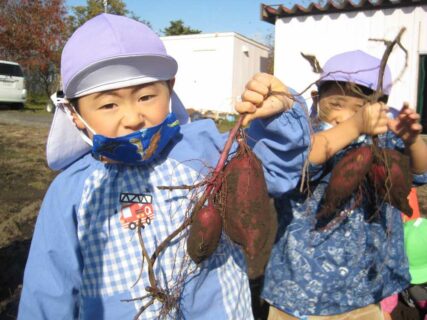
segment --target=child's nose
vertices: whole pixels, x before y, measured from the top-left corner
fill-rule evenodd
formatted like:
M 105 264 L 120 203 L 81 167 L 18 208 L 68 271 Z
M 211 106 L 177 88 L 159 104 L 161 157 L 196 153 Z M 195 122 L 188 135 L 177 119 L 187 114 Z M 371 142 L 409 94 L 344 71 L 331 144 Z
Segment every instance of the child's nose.
M 142 113 L 138 110 L 138 108 L 132 106 L 128 106 L 130 107 L 126 108 L 125 112 L 123 116 L 122 122 L 125 127 L 134 131 L 136 131 L 144 127 L 144 117 Z

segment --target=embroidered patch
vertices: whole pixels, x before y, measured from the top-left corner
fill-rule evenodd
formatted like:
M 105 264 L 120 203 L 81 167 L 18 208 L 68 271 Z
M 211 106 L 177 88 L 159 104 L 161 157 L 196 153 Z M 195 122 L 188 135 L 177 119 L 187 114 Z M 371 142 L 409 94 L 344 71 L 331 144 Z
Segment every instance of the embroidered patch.
M 121 209 L 120 210 L 120 220 L 121 224 L 124 228 L 128 228 L 132 230 L 136 228 L 139 223 L 143 229 L 145 225 L 149 225 L 154 218 L 154 214 L 152 202 L 152 198 L 153 198 L 151 194 L 141 194 L 125 193 L 121 193 L 120 196 Z

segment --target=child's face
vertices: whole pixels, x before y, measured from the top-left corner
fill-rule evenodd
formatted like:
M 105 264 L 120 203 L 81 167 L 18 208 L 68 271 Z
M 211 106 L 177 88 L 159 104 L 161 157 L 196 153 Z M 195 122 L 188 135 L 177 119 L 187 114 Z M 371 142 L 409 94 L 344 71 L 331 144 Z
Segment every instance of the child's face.
M 357 94 L 353 92 L 350 88 L 345 88 L 337 84 L 333 84 L 321 93 L 319 104 L 319 118 L 324 121 L 334 126 L 352 117 L 366 102 L 366 100 L 362 98 Z
M 163 121 L 169 112 L 170 90 L 168 82 L 162 81 L 157 82 L 112 90 L 87 95 L 78 99 L 78 111 L 80 115 L 96 133 L 112 138 L 125 135 L 141 129 L 158 125 Z M 86 129 L 85 125 L 78 117 L 74 117 L 76 124 L 79 129 Z M 88 136 L 92 139 L 92 133 L 87 129 Z M 171 88 L 173 83 L 171 80 Z

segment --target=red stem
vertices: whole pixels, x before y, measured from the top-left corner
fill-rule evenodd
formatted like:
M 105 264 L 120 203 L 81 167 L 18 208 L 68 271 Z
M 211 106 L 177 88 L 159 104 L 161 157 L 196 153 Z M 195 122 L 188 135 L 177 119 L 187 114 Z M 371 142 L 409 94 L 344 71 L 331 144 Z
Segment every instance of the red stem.
M 242 124 L 245 115 L 241 115 L 238 120 L 234 126 L 231 130 L 228 137 L 223 150 L 215 168 L 213 172 L 213 177 L 209 180 L 215 182 L 217 178 L 217 177 L 223 168 L 227 159 L 234 140 L 236 135 Z M 204 201 L 208 196 L 212 190 L 213 186 L 215 185 L 214 183 L 210 183 L 205 190 L 205 191 L 201 199 Z

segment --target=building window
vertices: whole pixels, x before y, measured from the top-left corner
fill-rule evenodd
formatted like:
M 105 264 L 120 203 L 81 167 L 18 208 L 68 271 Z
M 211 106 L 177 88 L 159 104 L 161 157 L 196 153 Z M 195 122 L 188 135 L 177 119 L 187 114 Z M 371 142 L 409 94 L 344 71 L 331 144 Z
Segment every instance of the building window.
M 419 55 L 419 62 L 418 85 L 417 109 L 417 111 L 421 116 L 421 123 L 423 127 L 423 133 L 427 135 L 427 82 L 426 84 L 427 78 L 427 55 Z

